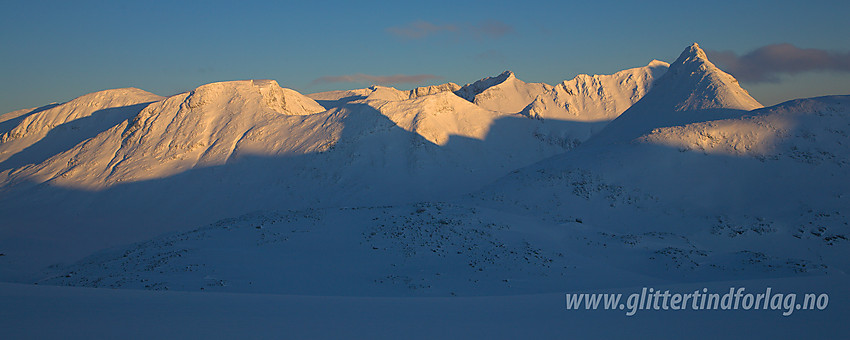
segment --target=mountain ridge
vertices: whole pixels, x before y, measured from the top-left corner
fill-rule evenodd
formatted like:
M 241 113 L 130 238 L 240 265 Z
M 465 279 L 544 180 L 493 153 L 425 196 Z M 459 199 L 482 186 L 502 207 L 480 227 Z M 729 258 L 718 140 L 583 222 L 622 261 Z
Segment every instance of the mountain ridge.
M 570 80 L 566 80 L 555 86 L 550 90 L 539 95 L 527 106 L 520 113 L 534 118 L 588 121 L 607 121 L 615 118 L 645 95 L 652 87 L 657 78 L 664 74 L 669 66 L 666 62 L 654 60 L 645 66 L 625 70 L 609 75 L 592 75 L 581 74 Z

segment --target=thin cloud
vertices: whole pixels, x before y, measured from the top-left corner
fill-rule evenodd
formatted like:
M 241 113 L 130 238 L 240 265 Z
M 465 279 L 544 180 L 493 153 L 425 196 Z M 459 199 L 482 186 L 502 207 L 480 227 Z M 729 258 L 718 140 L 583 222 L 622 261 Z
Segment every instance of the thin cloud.
M 379 76 L 364 74 L 352 74 L 354 75 L 331 76 L 320 77 L 312 82 L 314 84 L 341 83 L 345 82 L 354 83 L 371 83 L 381 85 L 408 84 L 426 82 L 424 81 L 440 79 L 441 77 L 429 74 L 409 75 L 405 75 L 401 74 L 385 76 Z
M 816 71 L 850 72 L 850 54 L 819 49 L 802 49 L 787 43 L 764 46 L 740 56 L 730 51 L 707 51 L 709 58 L 715 62 L 720 68 L 728 72 L 741 81 L 754 83 L 763 82 L 778 82 L 783 74 L 796 74 L 805 72 Z
M 478 39 L 483 38 L 500 38 L 514 32 L 513 26 L 497 20 L 490 20 L 481 22 L 477 24 L 467 24 L 463 25 L 453 24 L 437 24 L 422 20 L 418 20 L 402 26 L 395 26 L 387 28 L 386 31 L 391 34 L 403 39 L 421 39 L 440 34 L 447 34 L 452 35 L 457 38 L 466 38 L 470 37 Z

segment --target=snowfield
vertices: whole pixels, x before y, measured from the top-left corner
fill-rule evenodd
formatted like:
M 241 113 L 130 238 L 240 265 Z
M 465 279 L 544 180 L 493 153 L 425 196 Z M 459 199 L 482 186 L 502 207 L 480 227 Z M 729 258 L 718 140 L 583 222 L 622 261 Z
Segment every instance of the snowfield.
M 499 338 L 603 337 L 684 335 L 689 338 L 847 337 L 850 256 L 850 95 L 808 98 L 764 108 L 693 43 L 671 64 L 660 61 L 608 75 L 582 75 L 554 86 L 520 81 L 511 71 L 462 86 L 453 83 L 402 90 L 384 86 L 303 95 L 269 80 L 219 82 L 166 98 L 135 89 L 106 90 L 58 104 L 0 115 L 0 325 L 10 337 L 178 337 L 223 336 L 334 338 L 344 337 Z M 786 318 L 780 311 L 642 311 L 630 318 L 621 310 L 566 310 L 564 293 L 634 293 L 644 287 L 686 292 L 707 288 L 721 292 L 736 287 L 830 294 L 827 310 L 801 310 Z
M 188 292 L 98 289 L 0 283 L 0 322 L 7 336 L 13 338 L 87 338 L 93 336 L 112 338 L 225 338 L 244 337 L 247 333 L 253 338 L 294 338 L 327 339 L 352 338 L 458 338 L 514 339 L 519 338 L 587 338 L 664 337 L 674 334 L 696 339 L 739 338 L 841 338 L 850 331 L 846 321 L 847 305 L 839 302 L 848 300 L 847 279 L 832 277 L 828 280 L 805 278 L 766 279 L 655 286 L 660 289 L 685 292 L 705 288 L 720 292 L 731 287 L 746 287 L 756 290 L 767 286 L 784 292 L 830 291 L 831 302 L 827 311 L 798 311 L 784 319 L 779 311 L 642 311 L 632 317 L 625 317 L 623 311 L 597 310 L 565 310 L 563 293 L 506 296 L 426 298 L 414 297 L 357 297 Z M 640 291 L 641 287 L 623 287 L 618 289 L 601 291 L 627 294 Z M 563 290 L 567 293 L 595 292 Z

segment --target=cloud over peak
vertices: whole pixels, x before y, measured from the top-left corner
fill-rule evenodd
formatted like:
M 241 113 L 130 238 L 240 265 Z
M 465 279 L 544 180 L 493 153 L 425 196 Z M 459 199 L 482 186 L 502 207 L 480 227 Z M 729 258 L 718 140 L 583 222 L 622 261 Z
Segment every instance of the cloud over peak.
M 779 82 L 779 76 L 785 74 L 795 74 L 812 71 L 850 72 L 850 54 L 819 49 L 802 49 L 787 43 L 763 46 L 743 55 L 738 55 L 731 51 L 707 51 L 708 57 L 721 68 L 734 76 L 740 81 L 753 83 L 764 82 Z

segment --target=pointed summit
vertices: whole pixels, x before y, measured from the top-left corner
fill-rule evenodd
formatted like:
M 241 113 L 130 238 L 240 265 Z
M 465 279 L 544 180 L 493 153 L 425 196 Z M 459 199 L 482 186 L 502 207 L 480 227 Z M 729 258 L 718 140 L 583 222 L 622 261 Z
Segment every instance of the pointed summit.
M 496 76 L 484 78 L 469 84 L 463 86 L 454 92 L 459 96 L 471 102 L 474 102 L 476 96 L 491 88 L 501 84 L 512 78 L 516 79 L 514 74 L 511 70 L 507 70 Z
M 679 58 L 676 62 L 680 62 L 680 61 L 684 62 L 683 58 L 690 60 L 696 60 L 709 61 L 705 53 L 696 42 L 695 42 L 683 51 Z
M 709 61 L 705 53 L 695 42 L 683 51 L 675 62 L 671 64 L 669 70 L 659 81 L 658 88 L 663 91 L 665 98 L 658 103 L 667 108 L 671 108 L 677 111 L 684 111 L 719 108 L 726 109 L 751 110 L 762 107 L 762 105 L 741 88 L 736 79 L 727 73 L 722 71 Z M 655 95 L 651 98 L 660 97 Z M 662 91 L 653 91 L 657 93 Z
M 547 91 L 552 89 L 552 86 L 541 83 L 526 83 L 518 79 L 512 71 L 507 70 L 497 76 L 485 78 L 470 84 L 465 85 L 455 92 L 455 94 L 485 109 L 493 111 L 509 113 L 518 113 L 535 99 L 539 95 Z
M 602 141 L 629 141 L 656 128 L 731 117 L 747 111 L 764 107 L 743 89 L 735 78 L 719 69 L 709 61 L 705 53 L 695 42 L 686 48 L 646 95 L 624 112 L 596 136 L 589 141 L 595 143 Z

